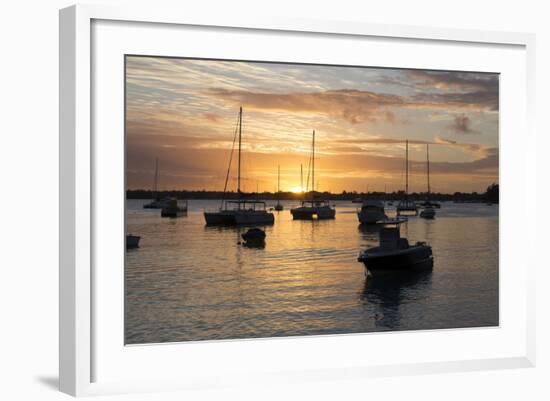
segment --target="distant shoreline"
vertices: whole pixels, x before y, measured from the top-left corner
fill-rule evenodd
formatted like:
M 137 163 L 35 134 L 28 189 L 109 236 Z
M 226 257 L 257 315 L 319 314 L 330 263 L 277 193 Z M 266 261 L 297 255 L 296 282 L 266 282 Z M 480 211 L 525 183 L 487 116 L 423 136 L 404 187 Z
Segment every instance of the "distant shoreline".
M 179 199 L 200 199 L 204 200 L 215 199 L 237 199 L 241 198 L 248 199 L 276 200 L 299 201 L 303 199 L 309 199 L 313 196 L 329 200 L 334 200 L 351 201 L 361 199 L 373 199 L 399 201 L 405 198 L 405 193 L 402 191 L 389 193 L 377 192 L 360 193 L 354 192 L 345 192 L 334 194 L 329 192 L 301 193 L 286 192 L 274 193 L 270 192 L 256 193 L 243 193 L 240 195 L 234 192 L 207 191 L 168 190 L 160 191 L 155 194 L 153 191 L 141 189 L 126 190 L 126 199 L 152 199 L 156 197 L 175 197 Z M 410 200 L 421 201 L 428 199 L 435 201 L 481 202 L 498 203 L 498 186 L 496 194 L 492 191 L 483 193 L 463 193 L 457 192 L 453 194 L 433 193 L 411 193 L 407 196 Z

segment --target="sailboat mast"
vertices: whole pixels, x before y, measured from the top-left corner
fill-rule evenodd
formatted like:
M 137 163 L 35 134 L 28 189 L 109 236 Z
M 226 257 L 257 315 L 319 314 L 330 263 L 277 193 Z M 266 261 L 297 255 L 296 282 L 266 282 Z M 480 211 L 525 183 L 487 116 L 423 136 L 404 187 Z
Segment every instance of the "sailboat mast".
M 315 130 L 313 130 L 312 149 L 312 192 L 315 191 Z
M 301 173 L 300 179 L 301 177 L 300 185 L 301 191 L 304 192 L 303 183 L 303 165 L 302 163 L 300 167 L 301 172 L 300 175 Z
M 238 186 L 237 191 L 240 196 L 241 190 L 240 182 L 241 180 L 241 149 L 242 129 L 242 106 L 240 107 L 239 116 L 239 130 L 238 151 Z
M 428 169 L 428 196 L 429 196 L 431 191 L 430 190 L 430 145 L 426 144 L 426 165 Z
M 408 176 L 409 163 L 408 160 L 408 140 L 406 140 L 406 191 L 405 191 L 407 196 L 409 191 Z
M 278 177 L 277 192 L 280 192 L 280 165 L 278 165 Z
M 155 167 L 154 185 L 154 191 L 155 197 L 158 191 L 158 158 L 156 158 Z

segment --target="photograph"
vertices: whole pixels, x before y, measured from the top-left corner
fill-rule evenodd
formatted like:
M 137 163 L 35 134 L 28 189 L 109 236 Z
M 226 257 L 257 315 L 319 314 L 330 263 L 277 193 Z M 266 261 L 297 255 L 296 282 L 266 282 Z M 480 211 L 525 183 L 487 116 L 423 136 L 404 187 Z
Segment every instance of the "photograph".
M 405 331 L 499 327 L 499 74 L 491 72 L 410 69 L 388 66 L 311 64 L 246 60 L 205 59 L 125 54 L 124 59 L 125 165 L 124 340 L 125 345 Z

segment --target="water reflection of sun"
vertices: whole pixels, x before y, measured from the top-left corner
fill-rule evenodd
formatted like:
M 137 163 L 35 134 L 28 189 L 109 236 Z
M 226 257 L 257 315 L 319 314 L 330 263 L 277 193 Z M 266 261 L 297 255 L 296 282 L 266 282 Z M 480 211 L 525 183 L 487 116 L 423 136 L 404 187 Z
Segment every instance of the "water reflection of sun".
M 301 186 L 296 186 L 291 188 L 291 192 L 295 193 L 299 193 L 303 192 L 303 188 L 302 190 Z

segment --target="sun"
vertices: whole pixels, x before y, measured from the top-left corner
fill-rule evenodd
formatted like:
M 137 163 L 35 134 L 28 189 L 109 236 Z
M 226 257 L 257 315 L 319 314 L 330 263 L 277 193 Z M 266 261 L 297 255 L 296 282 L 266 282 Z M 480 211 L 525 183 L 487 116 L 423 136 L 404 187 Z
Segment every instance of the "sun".
M 298 186 L 291 188 L 291 192 L 296 193 L 302 193 L 303 191 L 302 187 L 301 186 Z

